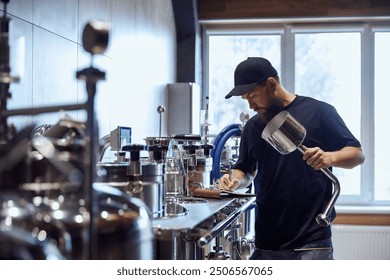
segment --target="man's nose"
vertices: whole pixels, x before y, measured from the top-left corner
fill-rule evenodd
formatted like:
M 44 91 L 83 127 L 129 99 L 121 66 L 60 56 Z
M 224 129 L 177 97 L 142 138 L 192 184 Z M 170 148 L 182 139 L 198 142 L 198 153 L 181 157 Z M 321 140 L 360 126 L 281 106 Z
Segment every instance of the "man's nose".
M 250 109 L 253 109 L 255 107 L 255 103 L 252 101 L 248 99 L 247 100 L 248 104 Z

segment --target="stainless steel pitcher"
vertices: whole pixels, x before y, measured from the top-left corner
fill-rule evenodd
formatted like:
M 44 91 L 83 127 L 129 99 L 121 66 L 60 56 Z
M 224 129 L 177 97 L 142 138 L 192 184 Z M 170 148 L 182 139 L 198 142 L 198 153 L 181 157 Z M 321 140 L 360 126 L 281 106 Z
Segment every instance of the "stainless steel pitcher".
M 266 141 L 280 153 L 284 155 L 288 154 L 298 149 L 303 154 L 306 148 L 302 144 L 306 136 L 306 129 L 287 111 L 282 111 L 275 116 L 266 126 L 263 131 L 261 136 Z M 323 213 L 318 214 L 316 218 L 317 223 L 322 226 L 328 226 L 330 223 L 329 215 L 340 193 L 340 185 L 338 180 L 330 170 L 322 168 L 321 171 L 333 182 L 333 193 L 331 198 L 325 208 Z

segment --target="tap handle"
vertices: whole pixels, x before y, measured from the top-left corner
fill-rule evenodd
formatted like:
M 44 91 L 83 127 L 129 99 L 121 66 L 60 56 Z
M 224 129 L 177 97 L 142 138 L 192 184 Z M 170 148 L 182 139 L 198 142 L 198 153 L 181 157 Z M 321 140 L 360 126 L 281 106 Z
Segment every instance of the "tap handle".
M 196 151 L 196 150 L 200 148 L 200 146 L 198 145 L 188 144 L 190 145 L 183 145 L 183 148 L 186 152 L 187 150 L 189 155 L 194 155 Z
M 205 145 L 201 145 L 202 150 L 203 148 L 204 155 L 208 157 L 209 156 L 210 156 L 211 151 L 214 147 L 214 145 L 210 144 L 203 144 Z
M 126 145 L 122 147 L 122 151 L 130 152 L 130 159 L 133 161 L 139 161 L 140 159 L 140 151 L 145 150 L 146 150 L 146 146 L 141 144 L 129 144 L 131 145 Z
M 153 157 L 154 160 L 158 161 L 164 159 L 165 150 L 166 151 L 168 150 L 168 146 L 164 145 L 151 145 L 147 147 L 148 151 L 150 151 L 152 153 Z
M 189 142 L 197 142 L 201 141 L 201 136 L 197 134 L 175 134 L 177 135 L 173 135 L 172 138 L 178 141 Z

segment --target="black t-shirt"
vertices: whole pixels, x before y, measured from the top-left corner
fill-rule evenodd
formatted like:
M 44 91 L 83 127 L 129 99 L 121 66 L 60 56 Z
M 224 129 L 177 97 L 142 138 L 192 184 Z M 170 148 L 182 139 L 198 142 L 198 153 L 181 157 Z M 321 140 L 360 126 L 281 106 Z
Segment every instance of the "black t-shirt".
M 257 114 L 249 120 L 244 127 L 241 138 L 239 157 L 234 167 L 246 173 L 258 169 L 257 204 L 256 229 L 255 238 L 256 247 L 268 250 L 279 250 L 299 248 L 306 244 L 331 237 L 331 228 L 318 225 L 315 219 L 318 214 L 323 212 L 332 195 L 332 182 L 320 170 L 316 171 L 303 160 L 303 156 L 298 150 L 286 155 L 282 155 L 260 137 L 264 126 Z M 360 147 L 360 143 L 351 133 L 333 106 L 309 97 L 297 96 L 285 109 L 305 127 L 307 133 L 302 145 L 309 147 L 319 147 L 325 151 L 337 151 L 346 146 Z M 332 208 L 331 220 L 335 219 L 335 210 Z

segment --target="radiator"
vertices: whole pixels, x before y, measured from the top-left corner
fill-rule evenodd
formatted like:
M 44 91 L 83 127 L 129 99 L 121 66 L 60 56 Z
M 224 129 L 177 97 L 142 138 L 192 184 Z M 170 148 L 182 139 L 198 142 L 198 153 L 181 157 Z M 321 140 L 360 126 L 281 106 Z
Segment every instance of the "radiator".
M 390 260 L 390 226 L 371 226 L 349 225 L 332 225 L 334 253 L 334 260 Z

